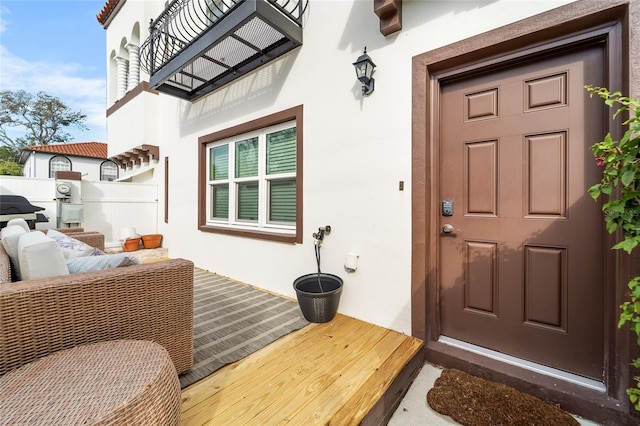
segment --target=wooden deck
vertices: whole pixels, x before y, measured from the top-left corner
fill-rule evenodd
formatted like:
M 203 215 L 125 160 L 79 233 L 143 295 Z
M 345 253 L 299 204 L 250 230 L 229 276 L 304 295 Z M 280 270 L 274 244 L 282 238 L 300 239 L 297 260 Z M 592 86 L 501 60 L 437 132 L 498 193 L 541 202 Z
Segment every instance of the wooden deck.
M 420 340 L 339 314 L 330 323 L 309 325 L 280 339 L 243 360 L 227 366 L 182 391 L 181 426 L 202 425 L 330 425 L 385 424 L 425 361 L 423 345 Z

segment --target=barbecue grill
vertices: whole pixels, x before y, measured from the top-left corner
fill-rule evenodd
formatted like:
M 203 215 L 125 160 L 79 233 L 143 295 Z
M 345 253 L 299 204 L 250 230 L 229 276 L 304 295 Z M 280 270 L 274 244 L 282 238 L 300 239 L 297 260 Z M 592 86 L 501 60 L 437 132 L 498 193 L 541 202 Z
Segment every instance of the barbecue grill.
M 30 229 L 35 229 L 36 223 L 43 222 L 48 222 L 48 218 L 43 214 L 37 212 L 45 210 L 45 208 L 32 205 L 25 197 L 14 195 L 0 195 L 0 228 L 4 228 L 9 220 L 16 218 L 21 218 L 25 220 L 29 226 Z

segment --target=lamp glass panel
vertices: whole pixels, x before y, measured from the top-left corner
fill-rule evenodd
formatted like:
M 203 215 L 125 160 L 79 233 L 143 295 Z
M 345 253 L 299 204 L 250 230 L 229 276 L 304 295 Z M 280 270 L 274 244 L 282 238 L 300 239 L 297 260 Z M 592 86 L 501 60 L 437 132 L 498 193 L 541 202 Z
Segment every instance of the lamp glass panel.
M 372 63 L 370 61 L 366 61 L 364 67 L 365 67 L 365 71 L 364 72 L 367 79 L 368 80 L 372 77 L 373 69 L 374 68 Z

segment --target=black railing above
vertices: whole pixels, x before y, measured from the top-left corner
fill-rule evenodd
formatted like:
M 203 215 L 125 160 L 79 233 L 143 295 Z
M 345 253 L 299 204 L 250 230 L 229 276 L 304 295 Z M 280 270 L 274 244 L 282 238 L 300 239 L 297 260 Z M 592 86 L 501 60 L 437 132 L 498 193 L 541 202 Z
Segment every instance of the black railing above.
M 195 100 L 295 48 L 302 44 L 302 18 L 309 0 L 172 0 L 160 16 L 151 22 L 149 36 L 140 49 L 141 66 L 150 74 L 150 87 L 189 100 Z

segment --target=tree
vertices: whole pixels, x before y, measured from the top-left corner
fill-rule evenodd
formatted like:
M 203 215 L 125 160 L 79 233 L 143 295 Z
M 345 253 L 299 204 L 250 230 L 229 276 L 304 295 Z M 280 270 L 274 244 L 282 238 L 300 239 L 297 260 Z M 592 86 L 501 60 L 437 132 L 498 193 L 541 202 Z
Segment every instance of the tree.
M 23 175 L 23 169 L 22 165 L 18 164 L 19 163 L 9 161 L 5 161 L 0 159 L 0 175 L 21 176 Z
M 22 90 L 17 91 L 0 91 L 0 160 L 11 162 L 17 162 L 21 152 L 25 147 L 69 142 L 71 135 L 64 130 L 72 125 L 84 130 L 88 129 L 84 124 L 87 116 L 80 112 L 73 111 L 59 99 L 44 92 L 39 92 L 35 95 Z M 22 136 L 12 136 L 21 132 Z

